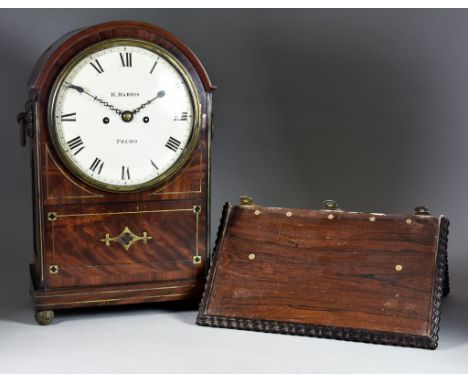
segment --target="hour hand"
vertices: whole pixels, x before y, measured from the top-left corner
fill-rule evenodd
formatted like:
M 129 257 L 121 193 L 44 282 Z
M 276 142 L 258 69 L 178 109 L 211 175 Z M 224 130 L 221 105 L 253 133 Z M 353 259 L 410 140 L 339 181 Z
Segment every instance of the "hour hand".
M 77 91 L 81 94 L 82 93 L 84 93 L 90 97 L 94 99 L 93 100 L 98 102 L 102 104 L 106 107 L 115 112 L 119 115 L 122 115 L 123 112 L 119 109 L 105 101 L 94 95 L 90 93 L 86 90 L 83 87 L 66 82 L 64 83 L 71 89 L 73 89 Z

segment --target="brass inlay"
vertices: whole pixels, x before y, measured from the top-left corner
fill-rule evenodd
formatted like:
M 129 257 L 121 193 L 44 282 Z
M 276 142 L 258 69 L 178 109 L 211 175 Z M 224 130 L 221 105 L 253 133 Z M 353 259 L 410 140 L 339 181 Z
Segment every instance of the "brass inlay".
M 170 212 L 172 212 L 193 211 L 193 208 L 188 208 L 184 209 L 176 209 L 158 210 L 154 210 L 132 211 L 126 211 L 112 212 L 100 213 L 78 214 L 66 214 L 58 215 L 56 216 L 62 218 L 67 217 L 92 216 L 116 215 L 125 214 L 130 214 L 149 213 Z
M 377 219 L 373 216 L 372 216 L 368 219 L 372 222 L 373 222 Z
M 195 239 L 195 254 L 193 257 L 193 263 L 196 264 L 200 264 L 201 262 L 201 257 L 199 254 L 199 248 L 198 250 L 199 244 L 198 230 L 199 220 L 199 215 L 201 211 L 201 206 L 197 205 L 193 205 L 193 211 L 195 215 L 196 236 Z
M 330 220 L 333 220 L 334 219 L 334 215 L 332 214 L 330 214 L 326 217 Z
M 49 273 L 53 274 L 57 274 L 59 270 L 59 269 L 58 265 L 53 265 L 49 266 Z
M 49 199 L 79 199 L 86 198 L 105 197 L 101 194 L 96 194 L 90 191 L 78 184 L 74 181 L 64 172 L 62 168 L 53 157 L 49 149 L 47 143 L 45 146 L 46 153 L 45 157 L 46 161 L 45 160 L 46 172 L 46 197 Z M 49 156 L 57 168 L 63 176 L 75 186 L 91 195 L 71 196 L 49 196 L 49 162 L 48 160 Z
M 292 212 L 288 211 L 287 213 L 286 211 L 286 216 L 289 217 L 291 217 L 293 215 Z
M 194 208 L 198 206 L 193 206 L 192 208 L 178 209 L 156 210 L 130 211 L 109 212 L 105 213 L 76 214 L 64 214 L 62 215 L 58 214 L 56 218 L 65 218 L 85 216 L 93 216 L 116 215 L 134 214 L 147 213 L 174 212 L 191 212 L 196 215 L 196 231 L 195 235 L 196 245 L 196 255 L 199 255 L 198 250 L 199 237 L 198 218 L 198 213 L 195 214 Z M 62 269 L 79 268 L 100 267 L 118 266 L 122 264 L 104 264 L 102 265 L 93 265 L 70 267 L 62 267 Z M 55 263 L 55 246 L 54 223 L 52 223 L 52 244 L 53 260 Z M 103 240 L 105 241 L 105 237 Z M 43 263 L 41 260 L 41 264 Z M 201 213 L 201 206 L 200 211 Z
M 196 190 L 179 191 L 169 192 L 158 192 L 167 188 L 173 183 L 181 176 L 187 171 L 187 169 L 195 159 L 192 159 L 192 160 L 189 165 L 178 174 L 172 181 L 162 188 L 156 191 L 148 193 L 148 195 L 177 195 L 181 194 L 200 193 L 202 192 L 202 171 L 203 153 L 201 145 L 198 147 L 198 151 L 200 151 L 200 157 L 199 164 L 200 162 L 199 171 L 199 182 L 198 189 Z
M 40 307 L 49 306 L 73 305 L 82 304 L 101 303 L 108 302 L 112 302 L 124 300 L 145 299 L 149 299 L 163 297 L 167 297 L 186 296 L 188 293 L 180 293 L 176 294 L 167 294 L 148 296 L 128 297 L 108 299 L 98 300 L 79 301 L 69 302 L 61 302 L 41 304 L 37 304 L 36 306 Z
M 193 257 L 193 262 L 194 264 L 198 264 L 201 263 L 201 257 L 197 255 Z
M 403 266 L 399 264 L 395 266 L 395 269 L 397 272 L 401 272 L 403 270 Z
M 192 287 L 196 287 L 201 286 L 196 284 L 189 284 L 187 285 L 159 287 L 149 288 L 134 289 L 120 290 L 98 291 L 92 293 L 95 294 L 109 294 L 125 292 L 129 293 L 130 292 L 148 291 L 157 290 L 174 289 Z M 79 293 L 68 293 L 49 295 L 44 295 L 36 296 L 39 298 L 43 298 L 64 297 L 71 296 L 84 295 L 89 294 L 86 292 Z
M 36 174 L 35 178 L 36 178 L 37 206 L 38 216 L 35 223 L 38 225 L 39 233 L 39 237 L 40 269 L 40 281 L 44 282 L 44 242 L 43 235 L 44 231 L 43 222 L 44 213 L 43 208 L 43 190 L 42 177 L 40 176 L 42 169 L 42 164 L 41 159 L 42 157 L 40 141 L 40 129 L 39 106 L 36 98 L 34 101 L 33 113 L 34 123 L 34 130 L 33 135 L 35 142 L 35 150 Z
M 251 197 L 247 196 L 240 196 L 240 204 L 244 206 L 249 206 L 254 205 L 253 199 Z
M 255 216 L 256 214 L 257 216 L 261 214 L 261 211 L 259 210 L 255 210 L 254 214 L 255 212 Z
M 148 240 L 152 240 L 152 237 L 148 235 L 146 231 L 143 232 L 143 236 L 139 236 L 135 234 L 126 226 L 124 230 L 118 235 L 114 237 L 110 237 L 110 234 L 106 233 L 105 238 L 101 239 L 101 242 L 105 242 L 106 246 L 110 246 L 112 242 L 116 242 L 120 244 L 128 251 L 131 246 L 135 243 L 139 241 L 143 241 L 143 244 L 147 244 Z
M 409 224 L 413 223 L 412 222 L 412 220 L 408 218 L 407 220 L 406 218 L 406 223 Z
M 248 259 L 250 260 L 254 260 L 256 256 L 254 253 L 252 253 L 248 255 Z
M 57 220 L 58 214 L 57 212 L 49 212 L 48 215 L 48 220 L 53 222 Z

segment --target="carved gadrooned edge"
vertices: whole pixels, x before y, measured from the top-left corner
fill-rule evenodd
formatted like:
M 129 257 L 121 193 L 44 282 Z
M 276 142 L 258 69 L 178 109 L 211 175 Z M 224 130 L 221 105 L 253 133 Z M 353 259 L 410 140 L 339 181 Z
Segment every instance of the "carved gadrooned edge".
M 227 223 L 229 211 L 231 206 L 229 203 L 225 203 L 223 207 L 222 213 L 220 221 L 218 228 L 217 235 L 213 251 L 212 257 L 210 263 L 211 265 L 208 271 L 207 278 L 202 299 L 199 305 L 199 311 L 198 316 L 202 315 L 207 303 L 209 294 L 210 286 L 212 282 L 213 275 L 213 271 L 212 271 L 215 267 L 218 258 L 218 254 L 224 235 L 225 227 Z
M 365 330 L 360 329 L 293 323 L 278 321 L 205 315 L 204 313 L 212 280 L 211 269 L 209 274 L 199 312 L 196 321 L 198 325 L 205 326 L 272 333 L 307 336 L 340 340 L 397 346 L 421 348 L 435 350 L 438 345 L 438 337 L 441 309 L 441 300 L 449 291 L 447 245 L 449 220 L 443 216 L 440 222 L 436 269 L 436 287 L 433 298 L 433 311 L 431 317 L 430 333 L 428 337 L 401 334 L 397 333 Z M 222 238 L 222 234 L 226 221 L 229 205 L 225 204 L 223 211 L 223 215 L 219 229 L 214 253 L 216 258 Z M 216 267 L 214 262 L 212 268 Z
M 448 262 L 448 238 L 450 221 L 445 217 L 441 218 L 440 228 L 438 248 L 438 256 L 440 256 L 443 263 L 444 278 L 443 283 L 443 297 L 447 296 L 450 292 L 450 282 Z
M 437 253 L 435 281 L 435 287 L 432 298 L 433 298 L 433 305 L 431 319 L 430 336 L 435 350 L 439 339 L 438 335 L 440 324 L 442 298 L 449 294 L 450 290 L 448 268 L 448 234 L 449 220 L 442 216 L 440 220 L 439 233 L 438 249 Z
M 431 349 L 435 349 L 437 345 L 432 341 L 431 337 L 415 336 L 386 332 L 372 331 L 359 329 L 325 326 L 304 324 L 300 324 L 277 321 L 237 318 L 203 315 L 199 314 L 196 322 L 198 325 L 214 327 L 235 329 L 271 333 L 295 335 L 342 340 L 349 341 L 388 345 L 393 345 Z

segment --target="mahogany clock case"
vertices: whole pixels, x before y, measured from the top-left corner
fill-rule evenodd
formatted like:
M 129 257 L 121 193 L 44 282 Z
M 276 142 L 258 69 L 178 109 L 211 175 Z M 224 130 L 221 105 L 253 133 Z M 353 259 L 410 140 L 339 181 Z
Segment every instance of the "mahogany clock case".
M 29 97 L 25 112 L 19 115 L 22 145 L 29 136 L 31 144 L 34 206 L 34 262 L 30 269 L 35 310 L 42 313 L 42 323 L 47 323 L 53 310 L 89 306 L 123 304 L 200 298 L 209 261 L 210 151 L 212 120 L 211 95 L 215 89 L 201 63 L 192 51 L 177 38 L 168 32 L 155 26 L 133 21 L 116 21 L 102 24 L 70 33 L 56 42 L 41 56 L 34 69 L 29 82 Z M 155 44 L 177 59 L 193 81 L 200 103 L 200 131 L 195 147 L 179 171 L 159 185 L 141 191 L 118 193 L 95 188 L 84 182 L 65 167 L 55 151 L 48 126 L 48 105 L 53 85 L 64 66 L 79 53 L 93 44 L 117 38 L 130 38 Z
M 328 200 L 323 210 L 317 211 L 267 207 L 256 205 L 248 198 L 243 198 L 241 206 L 225 205 L 215 248 L 214 259 L 197 320 L 200 325 L 286 334 L 291 334 L 433 349 L 437 347 L 440 316 L 441 298 L 449 293 L 447 253 L 448 218 L 431 216 L 426 208 L 417 208 L 414 213 L 406 215 L 392 215 L 348 212 L 339 210 L 334 202 Z

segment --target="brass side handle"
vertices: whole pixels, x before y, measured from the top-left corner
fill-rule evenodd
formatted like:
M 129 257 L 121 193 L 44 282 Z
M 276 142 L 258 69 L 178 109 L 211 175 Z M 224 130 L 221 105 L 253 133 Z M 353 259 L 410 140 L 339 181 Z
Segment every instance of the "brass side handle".
M 25 107 L 25 111 L 18 113 L 16 119 L 19 126 L 20 142 L 21 147 L 26 145 L 26 137 L 32 138 L 33 134 L 33 120 L 32 105 L 30 101 L 27 101 Z

